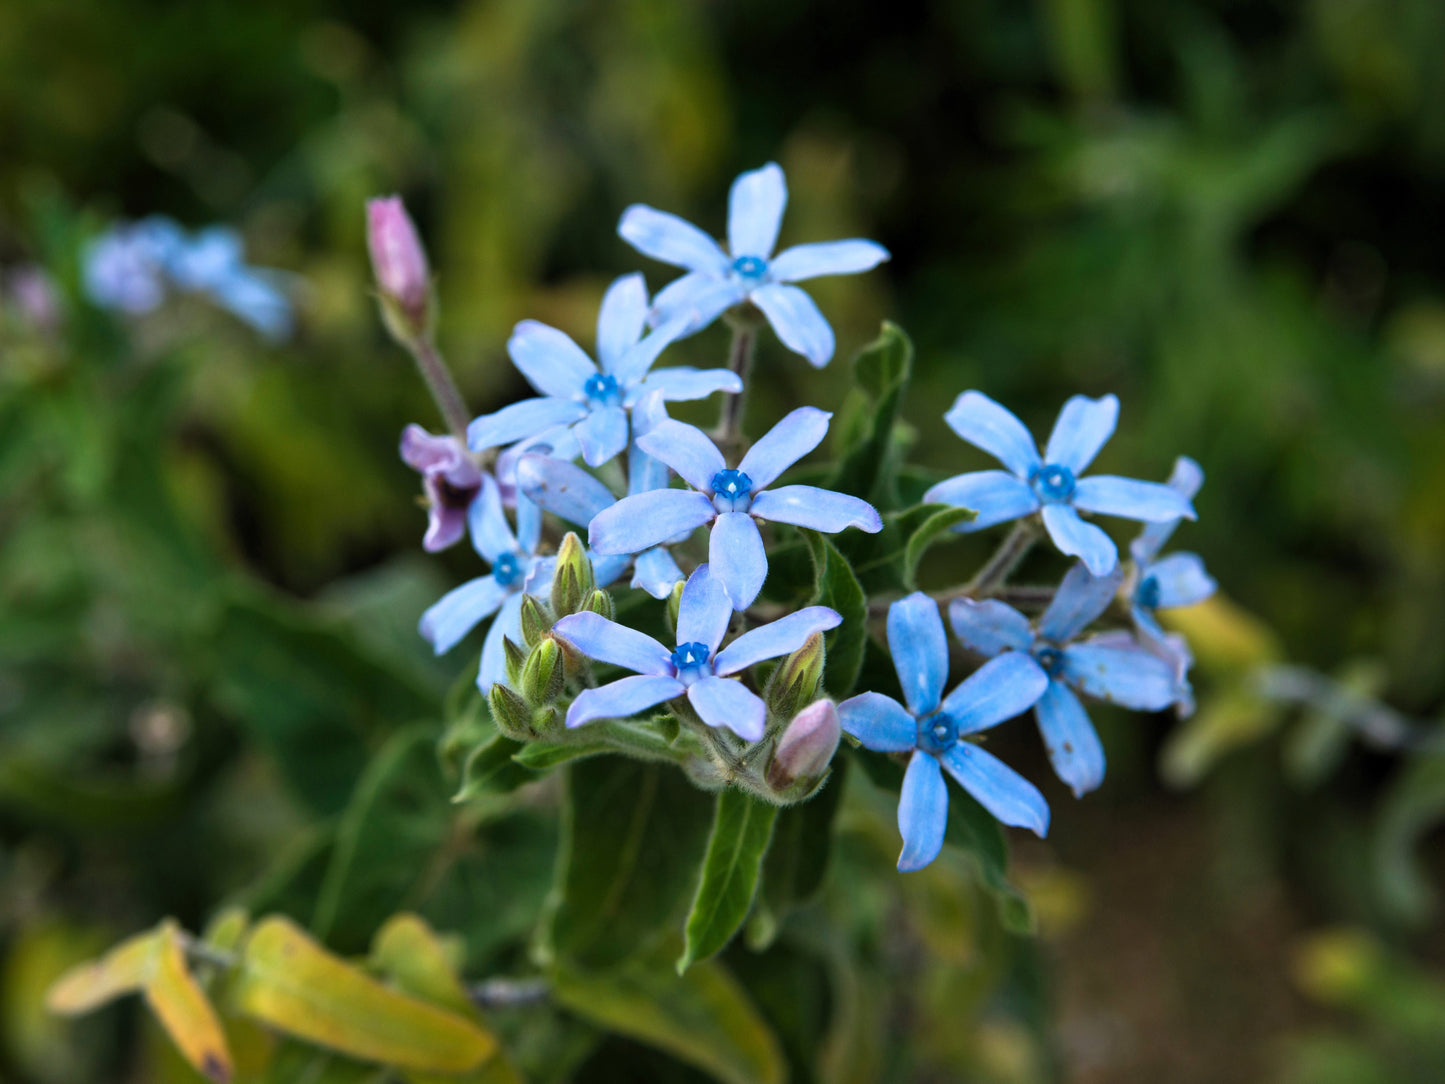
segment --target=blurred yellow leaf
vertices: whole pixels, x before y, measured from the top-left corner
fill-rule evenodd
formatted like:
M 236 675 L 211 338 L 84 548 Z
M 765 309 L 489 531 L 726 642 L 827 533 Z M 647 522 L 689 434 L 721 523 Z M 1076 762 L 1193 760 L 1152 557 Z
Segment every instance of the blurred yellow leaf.
M 231 1080 L 234 1068 L 224 1034 L 215 1012 L 202 989 L 188 970 L 178 927 L 170 920 L 161 925 L 151 968 L 144 990 L 145 1000 L 186 1059 L 208 1079 L 223 1084 Z
M 1259 619 L 1238 606 L 1222 594 L 1217 594 L 1193 606 L 1169 610 L 1160 617 L 1171 629 L 1184 634 L 1200 668 L 1206 671 L 1231 670 L 1280 660 L 1282 649 L 1274 632 Z
M 46 1004 L 52 1012 L 64 1015 L 83 1015 L 123 995 L 139 992 L 145 985 L 161 941 L 162 931 L 158 928 L 135 936 L 122 942 L 99 959 L 79 965 L 65 972 L 50 988 L 46 996 Z

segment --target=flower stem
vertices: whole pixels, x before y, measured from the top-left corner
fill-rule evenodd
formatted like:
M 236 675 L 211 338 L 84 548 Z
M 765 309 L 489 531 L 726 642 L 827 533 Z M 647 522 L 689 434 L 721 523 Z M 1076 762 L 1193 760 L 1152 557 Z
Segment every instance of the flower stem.
M 468 986 L 467 993 L 471 1000 L 480 1007 L 486 1009 L 527 1006 L 542 1003 L 550 997 L 550 986 L 546 979 L 538 978 L 507 978 L 499 977 L 483 980 Z
M 412 355 L 423 378 L 449 430 L 465 447 L 467 427 L 470 419 L 469 413 L 447 365 L 430 337 L 418 337 L 412 345 Z
M 729 356 L 728 368 L 740 377 L 744 385 L 742 390 L 725 398 L 716 433 L 715 441 L 725 455 L 735 450 L 741 439 L 741 427 L 745 395 L 752 365 L 757 329 L 751 324 L 739 321 L 732 324 L 732 341 Z
M 975 598 L 983 598 L 996 593 L 1030 550 L 1039 536 L 1039 529 L 1032 521 L 1025 519 L 1017 522 L 992 556 L 961 594 Z

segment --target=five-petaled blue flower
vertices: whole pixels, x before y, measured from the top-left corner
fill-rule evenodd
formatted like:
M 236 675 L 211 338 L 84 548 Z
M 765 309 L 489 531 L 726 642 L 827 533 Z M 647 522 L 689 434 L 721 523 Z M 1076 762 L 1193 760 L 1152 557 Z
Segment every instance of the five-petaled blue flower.
M 662 422 L 635 441 L 644 452 L 670 466 L 692 489 L 663 489 L 630 496 L 596 515 L 590 526 L 590 545 L 600 555 L 643 552 L 702 525 L 712 523 L 709 552 L 712 573 L 723 585 L 735 608 L 742 611 L 756 599 L 768 572 L 767 554 L 755 520 L 777 521 L 833 534 L 852 525 L 872 534 L 882 530 L 881 518 L 872 506 L 859 498 L 805 485 L 767 488 L 783 471 L 815 448 L 827 433 L 830 413 L 806 406 L 792 411 L 750 448 L 736 469 L 729 469 L 716 445 L 696 427 L 672 420 Z
M 1079 796 L 1099 786 L 1105 771 L 1105 752 L 1076 692 L 1136 710 L 1159 710 L 1174 702 L 1179 691 L 1173 667 L 1124 632 L 1109 632 L 1077 642 L 1080 631 L 1104 612 L 1116 594 L 1124 574 L 1117 568 L 1104 577 L 1094 577 L 1082 563 L 1073 565 L 1035 628 L 1021 612 L 998 600 L 955 599 L 948 610 L 955 635 L 967 647 L 983 655 L 1030 660 L 1048 677 L 1047 690 L 1034 706 L 1037 723 L 1056 774 Z
M 834 332 L 807 293 L 789 283 L 822 276 L 863 272 L 890 258 L 886 249 L 874 242 L 858 239 L 795 246 L 772 256 L 788 195 L 782 169 L 774 162 L 738 176 L 732 185 L 729 202 L 727 251 L 706 233 L 674 215 L 642 205 L 629 206 L 619 222 L 619 234 L 641 252 L 662 262 L 685 268 L 690 272 L 663 289 L 654 299 L 651 321 L 656 325 L 682 317 L 691 322 L 691 330 L 700 330 L 729 308 L 749 301 L 766 316 L 782 342 L 818 368 L 826 365 L 834 353 Z
M 439 655 L 449 650 L 488 615 L 498 614 L 485 638 L 477 686 L 486 694 L 493 684 L 506 681 L 504 636 L 519 644 L 523 642 L 520 616 L 524 593 L 539 594 L 549 589 L 555 566 L 555 558 L 536 555 L 541 533 L 541 510 L 524 496 L 517 499 L 517 531 L 514 535 L 503 510 L 497 483 L 490 475 L 483 474 L 480 495 L 471 503 L 468 514 L 471 539 L 478 553 L 490 563 L 490 572 L 450 591 L 424 613 L 418 628 Z
M 932 862 L 942 848 L 949 804 L 942 768 L 997 819 L 1007 825 L 1029 828 L 1042 838 L 1050 822 L 1047 803 L 1035 786 L 978 745 L 963 739 L 1028 710 L 1048 688 L 1048 678 L 1026 655 L 1014 654 L 991 660 L 943 698 L 950 657 L 943 624 L 936 602 L 919 591 L 891 605 L 887 621 L 888 643 L 908 706 L 873 691 L 850 698 L 838 706 L 842 727 L 869 749 L 885 752 L 912 752 L 900 795 L 898 822 L 904 845 L 897 864 L 900 871 L 919 870 Z
M 1027 428 L 1010 411 L 978 391 L 962 393 L 944 419 L 960 437 L 998 458 L 1010 470 L 964 473 L 937 484 L 927 491 L 924 500 L 971 508 L 978 513 L 976 519 L 957 528 L 968 533 L 1041 511 L 1044 526 L 1062 553 L 1080 557 L 1095 575 L 1105 575 L 1116 566 L 1118 558 L 1115 544 L 1103 530 L 1079 517 L 1081 511 L 1160 523 L 1196 517 L 1189 499 L 1166 485 L 1107 475 L 1079 477 L 1115 430 L 1119 405 L 1113 394 L 1096 399 L 1076 395 L 1066 403 L 1054 427 L 1042 458 Z
M 762 738 L 767 710 L 762 700 L 732 676 L 761 661 L 790 653 L 803 645 L 812 634 L 836 627 L 842 619 L 835 610 L 819 606 L 805 608 L 769 624 L 745 632 L 719 651 L 734 610 L 705 563 L 693 572 L 683 589 L 677 624 L 677 647 L 671 650 L 649 636 L 587 611 L 563 617 L 553 630 L 587 656 L 634 671 L 637 675 L 581 692 L 567 711 L 566 726 L 576 727 L 600 718 L 622 718 L 685 695 L 700 718 L 710 726 L 727 728 L 749 742 Z
M 507 347 L 515 366 L 542 397 L 523 400 L 472 421 L 467 436 L 473 452 L 529 439 L 557 429 L 571 429 L 587 464 L 597 467 L 622 451 L 628 443 L 628 411 L 646 392 L 660 390 L 665 400 L 701 399 L 719 390 L 735 393 L 742 391 L 741 377 L 727 369 L 704 370 L 682 367 L 648 372 L 663 349 L 687 330 L 687 320 L 674 320 L 643 338 L 648 309 L 646 289 L 641 274 L 620 277 L 608 290 L 599 313 L 596 344 L 600 367 L 564 332 L 530 319 L 517 323 Z

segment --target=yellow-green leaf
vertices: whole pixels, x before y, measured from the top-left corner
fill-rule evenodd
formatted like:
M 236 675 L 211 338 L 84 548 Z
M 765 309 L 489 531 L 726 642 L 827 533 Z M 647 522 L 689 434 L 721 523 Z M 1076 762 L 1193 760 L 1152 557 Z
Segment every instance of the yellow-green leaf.
M 162 923 L 149 975 L 143 991 L 146 1002 L 187 1061 L 208 1079 L 223 1084 L 231 1081 L 234 1071 L 233 1063 L 219 1019 L 202 989 L 188 970 L 179 929 L 173 922 Z
M 119 997 L 141 991 L 148 977 L 162 936 L 162 930 L 157 928 L 124 940 L 98 960 L 81 964 L 65 972 L 48 991 L 46 999 L 50 1011 L 64 1015 L 80 1015 L 90 1012 Z

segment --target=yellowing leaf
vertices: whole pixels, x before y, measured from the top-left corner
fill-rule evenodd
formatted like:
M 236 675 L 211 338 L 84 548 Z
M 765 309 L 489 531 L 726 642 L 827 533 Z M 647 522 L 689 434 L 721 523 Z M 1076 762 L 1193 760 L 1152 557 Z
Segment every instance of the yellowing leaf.
M 1193 606 L 1167 610 L 1160 616 L 1167 626 L 1184 634 L 1201 669 L 1208 672 L 1254 666 L 1280 660 L 1281 649 L 1275 633 L 1258 618 L 1238 606 L 1222 594 L 1217 594 Z
M 187 1061 L 207 1078 L 220 1084 L 226 1084 L 232 1079 L 234 1067 L 219 1020 L 201 988 L 188 970 L 178 927 L 168 920 L 159 928 L 159 940 L 144 990 L 145 1000 Z
M 65 972 L 49 989 L 46 999 L 50 1011 L 64 1015 L 80 1015 L 90 1012 L 119 997 L 140 991 L 146 982 L 162 936 L 160 928 L 134 936 L 122 942 L 99 959 L 79 965 Z

